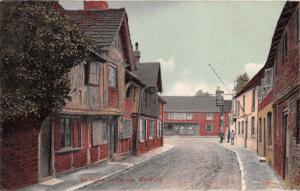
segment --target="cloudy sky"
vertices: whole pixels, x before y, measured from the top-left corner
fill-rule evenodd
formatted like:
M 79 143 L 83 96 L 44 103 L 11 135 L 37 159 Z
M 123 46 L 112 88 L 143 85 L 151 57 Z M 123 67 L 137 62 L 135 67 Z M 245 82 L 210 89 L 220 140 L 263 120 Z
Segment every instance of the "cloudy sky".
M 279 1 L 267 2 L 209 1 L 109 1 L 109 8 L 118 8 L 125 7 L 128 15 L 131 38 L 132 42 L 139 42 L 139 47 L 141 51 L 141 62 L 156 61 L 161 61 L 163 80 L 163 95 L 194 95 L 197 90 L 200 89 L 214 93 L 218 85 L 225 89 L 207 64 L 211 64 L 223 79 L 229 88 L 232 89 L 235 77 L 239 74 L 246 71 L 251 77 L 260 69 L 266 60 L 275 27 L 284 3 Z M 63 6 L 67 9 L 83 9 L 83 1 L 71 1 L 60 1 Z

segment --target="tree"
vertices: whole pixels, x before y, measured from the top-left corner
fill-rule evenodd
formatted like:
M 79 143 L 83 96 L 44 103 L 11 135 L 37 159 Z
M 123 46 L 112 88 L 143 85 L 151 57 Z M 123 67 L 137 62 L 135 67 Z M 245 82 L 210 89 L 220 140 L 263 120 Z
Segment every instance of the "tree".
M 236 85 L 235 83 L 234 91 L 237 93 L 243 89 L 249 80 L 248 74 L 246 72 L 242 74 L 241 74 L 236 77 Z
M 80 63 L 86 57 L 89 42 L 84 37 L 77 25 L 73 24 L 70 19 L 63 16 L 58 11 L 53 8 L 56 2 L 42 1 L 2 1 L 0 4 L 0 31 L 1 35 L 0 40 L 0 69 L 1 73 L 0 78 L 2 94 L 0 98 L 1 109 L 0 116 L 3 121 L 39 120 L 40 121 L 53 112 L 59 111 L 66 103 L 69 99 L 70 85 L 67 74 L 70 72 L 71 68 Z
M 209 96 L 209 92 L 206 92 L 201 89 L 199 90 L 195 93 L 195 96 Z

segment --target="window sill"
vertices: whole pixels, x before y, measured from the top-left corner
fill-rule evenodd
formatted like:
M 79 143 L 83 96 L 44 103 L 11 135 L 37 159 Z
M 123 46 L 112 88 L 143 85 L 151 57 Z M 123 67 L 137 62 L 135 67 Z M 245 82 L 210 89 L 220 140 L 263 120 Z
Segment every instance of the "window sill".
M 153 137 L 149 137 L 149 140 L 153 140 L 154 138 Z
M 73 147 L 69 147 L 67 148 L 63 148 L 55 152 L 57 154 L 65 153 L 69 152 L 73 152 L 81 150 L 81 148 L 80 147 L 76 147 L 72 148 Z

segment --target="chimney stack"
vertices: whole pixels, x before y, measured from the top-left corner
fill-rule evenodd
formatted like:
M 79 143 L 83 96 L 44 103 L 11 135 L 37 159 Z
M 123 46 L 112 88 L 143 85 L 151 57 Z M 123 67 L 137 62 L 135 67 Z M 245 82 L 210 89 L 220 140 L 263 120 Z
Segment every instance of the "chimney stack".
M 84 0 L 84 10 L 106 10 L 108 9 L 108 5 L 106 0 Z
M 138 49 L 138 42 L 136 42 L 135 45 L 135 51 L 133 52 L 134 56 L 135 63 L 136 65 L 140 63 L 140 51 Z

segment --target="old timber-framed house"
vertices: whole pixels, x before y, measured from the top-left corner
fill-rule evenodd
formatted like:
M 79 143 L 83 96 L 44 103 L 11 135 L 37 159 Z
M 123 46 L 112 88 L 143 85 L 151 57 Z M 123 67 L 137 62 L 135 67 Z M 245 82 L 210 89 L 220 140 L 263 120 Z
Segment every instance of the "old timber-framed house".
M 127 77 L 130 71 L 135 69 L 134 57 L 129 33 L 128 20 L 125 9 L 107 9 L 107 6 L 98 6 L 97 2 L 85 2 L 85 10 L 76 10 L 74 11 L 64 10 L 63 14 L 71 18 L 72 21 L 79 26 L 85 37 L 91 40 L 91 45 L 90 50 L 91 56 L 83 63 L 72 70 L 70 74 L 70 78 L 72 89 L 71 95 L 72 99 L 61 112 L 52 116 L 49 121 L 45 121 L 40 138 L 41 142 L 40 147 L 41 156 L 39 160 L 39 179 L 59 174 L 67 171 L 114 158 L 117 154 L 128 152 L 132 150 L 132 127 L 124 118 L 125 111 L 128 105 L 125 98 L 126 94 L 126 80 L 134 82 L 138 88 L 143 84 L 136 78 Z M 136 100 L 140 97 L 133 96 Z

